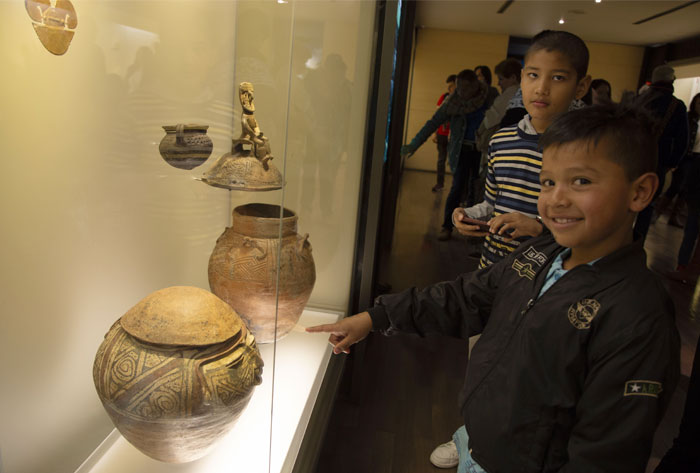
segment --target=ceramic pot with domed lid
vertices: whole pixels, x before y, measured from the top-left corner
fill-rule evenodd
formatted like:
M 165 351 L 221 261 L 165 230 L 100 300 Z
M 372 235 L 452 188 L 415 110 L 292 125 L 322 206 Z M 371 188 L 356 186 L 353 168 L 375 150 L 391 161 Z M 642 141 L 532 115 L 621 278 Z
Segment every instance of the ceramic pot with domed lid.
M 231 429 L 246 406 L 256 385 L 260 384 L 263 364 L 254 338 L 236 313 L 227 303 L 208 291 L 195 287 L 177 286 L 159 290 L 144 298 L 112 325 L 98 351 L 93 365 L 93 377 L 100 400 L 120 433 L 133 445 L 148 456 L 164 462 L 181 463 L 195 460 L 205 455 L 221 437 Z

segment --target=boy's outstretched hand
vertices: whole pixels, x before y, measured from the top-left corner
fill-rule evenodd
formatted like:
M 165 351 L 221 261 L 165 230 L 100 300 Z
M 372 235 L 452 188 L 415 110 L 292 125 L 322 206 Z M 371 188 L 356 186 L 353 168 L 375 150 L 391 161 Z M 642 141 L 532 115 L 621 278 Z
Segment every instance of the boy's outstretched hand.
M 372 328 L 372 321 L 368 312 L 364 312 L 350 317 L 347 317 L 334 324 L 320 325 L 306 328 L 307 332 L 314 333 L 323 332 L 330 333 L 329 341 L 333 347 L 333 353 L 336 354 L 344 353 L 348 354 L 350 352 L 349 347 L 365 338 Z

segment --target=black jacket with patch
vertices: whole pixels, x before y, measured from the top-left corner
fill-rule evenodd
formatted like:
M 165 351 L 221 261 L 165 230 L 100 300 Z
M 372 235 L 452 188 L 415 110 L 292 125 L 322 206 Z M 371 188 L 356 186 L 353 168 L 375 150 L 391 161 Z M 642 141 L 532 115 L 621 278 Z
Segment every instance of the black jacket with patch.
M 386 334 L 396 331 L 424 334 L 437 333 L 465 338 L 482 333 L 472 351 L 460 400 L 473 458 L 489 473 L 537 472 L 642 473 L 650 453 L 654 431 L 676 385 L 679 374 L 679 336 L 675 326 L 673 304 L 660 283 L 646 267 L 646 257 L 640 242 L 628 245 L 590 265 L 575 266 L 538 298 L 552 260 L 564 249 L 549 235 L 529 240 L 503 261 L 452 281 L 436 284 L 420 291 L 412 289 L 394 295 L 380 296 L 370 312 L 374 328 Z

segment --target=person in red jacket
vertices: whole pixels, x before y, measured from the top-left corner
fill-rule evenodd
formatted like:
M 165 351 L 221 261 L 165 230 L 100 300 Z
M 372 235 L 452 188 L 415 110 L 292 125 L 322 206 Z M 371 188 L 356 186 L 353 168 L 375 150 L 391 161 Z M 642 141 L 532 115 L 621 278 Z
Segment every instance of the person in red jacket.
M 447 151 L 448 145 L 448 140 L 450 129 L 449 122 L 446 122 L 438 128 L 432 142 L 437 143 L 438 154 L 437 165 L 437 182 L 435 186 L 433 186 L 432 191 L 436 192 L 444 189 L 444 183 L 446 168 Z M 440 107 L 448 95 L 454 92 L 456 81 L 456 74 L 451 74 L 446 78 L 447 92 L 442 94 L 437 102 L 438 109 Z

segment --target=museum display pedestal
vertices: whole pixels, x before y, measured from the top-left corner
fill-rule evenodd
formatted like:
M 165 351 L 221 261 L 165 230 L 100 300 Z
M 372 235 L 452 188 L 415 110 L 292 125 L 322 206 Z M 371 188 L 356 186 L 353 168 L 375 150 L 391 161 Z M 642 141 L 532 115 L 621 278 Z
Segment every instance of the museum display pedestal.
M 76 473 L 169 473 L 206 473 L 243 472 L 248 473 L 291 472 L 331 355 L 331 348 L 328 342 L 328 334 L 309 334 L 303 331 L 305 327 L 322 324 L 334 323 L 342 317 L 341 313 L 304 310 L 298 324 L 286 337 L 274 344 L 258 345 L 265 364 L 263 371 L 263 382 L 257 389 L 233 430 L 220 441 L 209 454 L 198 460 L 182 464 L 163 463 L 150 458 L 139 451 L 125 440 L 115 429 L 78 469 Z

